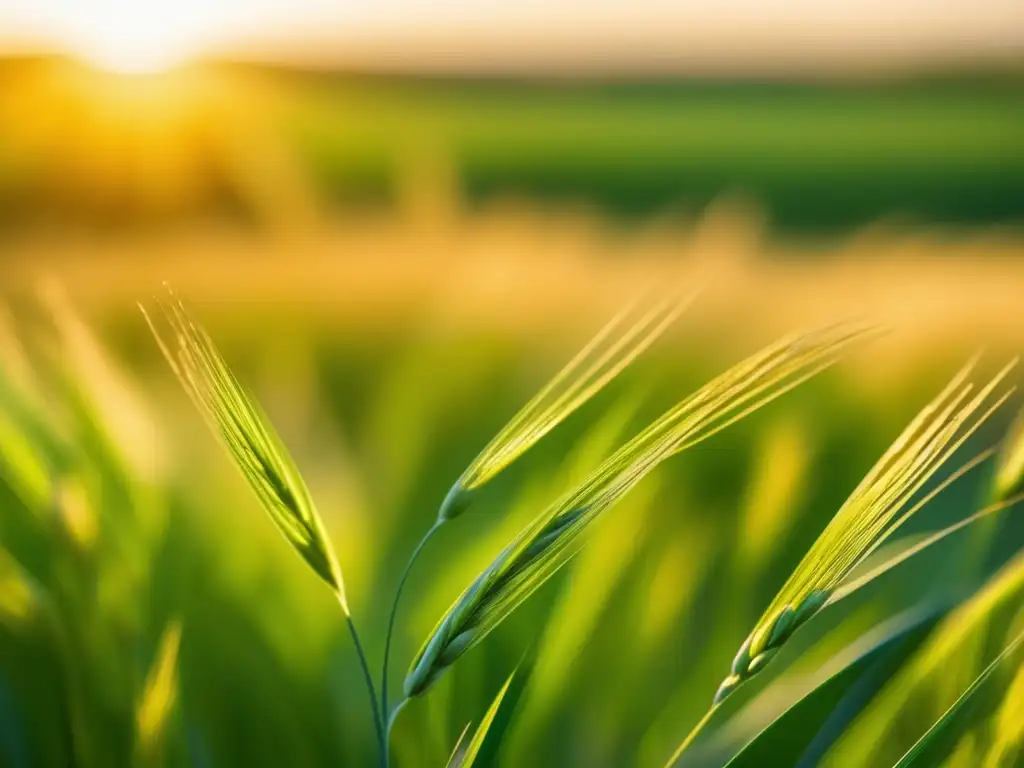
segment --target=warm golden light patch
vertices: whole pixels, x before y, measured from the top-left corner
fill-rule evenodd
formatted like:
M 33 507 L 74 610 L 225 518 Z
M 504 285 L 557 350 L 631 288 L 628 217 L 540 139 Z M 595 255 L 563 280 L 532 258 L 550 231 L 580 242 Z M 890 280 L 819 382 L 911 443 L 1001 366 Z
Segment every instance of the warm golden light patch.
M 144 2 L 140 0 L 77 0 L 59 5 L 59 19 L 65 43 L 70 53 L 99 69 L 124 74 L 148 74 L 166 71 L 185 62 L 199 51 L 208 4 L 199 0 L 177 0 L 173 2 Z

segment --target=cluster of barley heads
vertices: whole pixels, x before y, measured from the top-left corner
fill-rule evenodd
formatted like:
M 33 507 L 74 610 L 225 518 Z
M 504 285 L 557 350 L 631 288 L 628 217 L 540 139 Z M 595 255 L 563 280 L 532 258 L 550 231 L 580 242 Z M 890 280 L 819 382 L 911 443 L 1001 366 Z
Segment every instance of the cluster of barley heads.
M 412 553 L 393 598 L 379 683 L 371 673 L 345 595 L 342 569 L 302 476 L 262 411 L 229 369 L 214 343 L 178 298 L 170 293 L 146 316 L 168 362 L 286 540 L 336 595 L 359 657 L 379 743 L 381 765 L 387 768 L 391 726 L 407 700 L 427 695 L 434 683 L 556 573 L 584 546 L 590 526 L 664 461 L 723 430 L 832 365 L 876 333 L 873 328 L 844 323 L 782 338 L 737 364 L 677 403 L 610 455 L 585 478 L 536 515 L 468 585 L 440 619 L 409 664 L 400 703 L 391 707 L 388 676 L 391 644 L 400 595 L 419 553 L 442 526 L 452 525 L 473 506 L 476 493 L 601 390 L 661 336 L 690 300 L 677 298 L 625 308 L 527 403 L 467 466 L 439 505 L 437 519 Z M 742 643 L 705 716 L 682 742 L 668 764 L 675 764 L 726 700 L 768 666 L 794 634 L 828 607 L 888 569 L 957 529 L 945 529 L 865 573 L 863 566 L 898 529 L 943 487 L 993 454 L 980 455 L 927 493 L 923 491 L 956 452 L 1007 400 L 1013 389 L 1007 383 L 1012 363 L 982 385 L 972 384 L 973 361 L 915 418 L 839 509 Z M 1007 507 L 1018 501 L 1024 466 L 1024 440 L 1017 436 L 1001 454 L 991 503 L 958 527 Z M 471 738 L 464 730 L 449 765 L 470 767 L 509 685 L 507 681 Z

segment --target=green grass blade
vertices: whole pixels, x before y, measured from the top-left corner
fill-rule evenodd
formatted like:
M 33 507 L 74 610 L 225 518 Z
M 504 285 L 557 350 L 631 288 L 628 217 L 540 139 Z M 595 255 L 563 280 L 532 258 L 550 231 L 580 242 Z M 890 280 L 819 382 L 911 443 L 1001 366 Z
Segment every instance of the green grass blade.
M 458 738 L 447 763 L 445 768 L 457 768 L 463 752 L 463 744 L 473 723 L 469 721 L 463 729 Z
M 1024 630 L 1009 643 L 916 743 L 900 759 L 893 768 L 905 768 L 938 765 L 948 756 L 948 751 L 955 743 L 956 737 L 970 725 L 971 707 L 985 684 L 1007 661 L 1024 641 Z
M 810 743 L 842 705 L 860 682 L 873 675 L 877 679 L 879 668 L 890 670 L 914 649 L 939 618 L 936 609 L 917 609 L 896 617 L 867 633 L 824 665 L 823 671 L 812 688 L 789 706 L 766 726 L 726 763 L 729 768 L 750 768 L 772 763 L 795 765 L 800 761 Z M 793 686 L 792 681 L 780 680 L 782 686 Z M 879 681 L 875 679 L 875 690 Z
M 1024 744 L 1024 665 L 1020 665 L 994 718 L 993 739 L 985 759 L 985 768 L 996 768 L 1019 764 L 1021 749 Z
M 168 626 L 161 639 L 158 652 L 145 683 L 144 689 L 136 710 L 136 766 L 156 767 L 163 766 L 171 720 L 178 697 L 178 660 L 182 627 L 176 622 Z
M 890 679 L 871 705 L 854 720 L 836 740 L 822 763 L 830 768 L 864 765 L 891 765 L 907 752 L 910 745 L 906 738 L 908 733 L 919 734 L 925 729 L 921 724 L 923 715 L 927 724 L 933 723 L 942 711 L 958 698 L 983 668 L 983 659 L 991 655 L 985 648 L 1018 612 L 1021 596 L 1024 592 L 1024 552 L 1019 552 L 975 592 L 946 616 L 916 654 Z
M 995 492 L 996 498 L 1004 498 L 1014 494 L 1024 489 L 1024 411 L 1022 409 L 1003 444 L 999 459 L 995 477 Z
M 460 751 L 457 744 L 456 749 L 448 763 L 448 768 L 471 768 L 477 759 L 485 740 L 511 684 L 516 673 L 514 671 L 508 678 L 492 702 L 480 724 L 477 728 L 465 749 Z M 464 729 L 463 735 L 460 739 L 460 744 L 466 732 Z

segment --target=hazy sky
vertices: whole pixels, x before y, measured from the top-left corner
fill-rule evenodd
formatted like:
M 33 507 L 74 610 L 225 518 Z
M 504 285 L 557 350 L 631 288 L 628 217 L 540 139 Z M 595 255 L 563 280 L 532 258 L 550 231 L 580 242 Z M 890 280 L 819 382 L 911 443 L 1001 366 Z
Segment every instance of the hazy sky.
M 323 64 L 438 69 L 618 69 L 763 70 L 809 66 L 871 67 L 926 60 L 1024 57 L 1024 0 L 708 0 L 704 2 L 673 0 L 245 0 L 0 0 L 0 51 L 63 50 L 94 58 L 163 55 L 169 58 L 229 53 Z

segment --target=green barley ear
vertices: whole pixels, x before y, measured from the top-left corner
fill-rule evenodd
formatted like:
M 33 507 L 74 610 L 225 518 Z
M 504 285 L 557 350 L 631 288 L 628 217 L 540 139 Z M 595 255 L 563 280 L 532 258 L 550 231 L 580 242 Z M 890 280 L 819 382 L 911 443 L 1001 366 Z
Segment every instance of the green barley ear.
M 843 580 L 922 506 L 921 502 L 906 508 L 923 486 L 978 428 L 1005 402 L 1014 389 L 1002 384 L 1016 361 L 1010 363 L 975 395 L 973 385 L 967 381 L 973 367 L 972 360 L 910 424 L 850 496 L 796 568 L 736 655 L 730 674 L 722 683 L 713 701 L 717 705 L 745 681 L 762 670 L 793 633 L 825 605 Z
M 608 384 L 652 344 L 692 301 L 691 295 L 684 299 L 672 298 L 660 302 L 645 312 L 638 312 L 636 304 L 629 306 L 614 318 L 506 424 L 465 470 L 444 499 L 439 512 L 439 522 L 458 517 L 469 505 L 473 492 L 491 480 Z
M 1024 409 L 1018 416 L 1004 443 L 999 456 L 995 479 L 995 494 L 997 499 L 1002 500 L 1010 497 L 1024 489 Z
M 837 361 L 850 347 L 870 333 L 868 329 L 839 326 L 806 335 L 785 338 L 730 369 L 672 408 L 606 460 L 578 486 L 559 499 L 520 533 L 450 607 L 413 661 L 404 684 L 407 697 L 422 695 L 461 655 L 478 643 L 573 556 L 577 539 L 598 516 L 625 495 L 666 458 L 715 434 Z
M 313 570 L 335 591 L 346 617 L 349 613 L 341 572 L 334 552 L 307 488 L 294 462 L 270 423 L 256 403 L 237 380 L 205 330 L 189 315 L 181 301 L 171 293 L 167 301 L 158 301 L 166 326 L 166 339 L 144 307 L 140 307 L 165 357 L 213 431 L 219 438 L 281 533 Z

